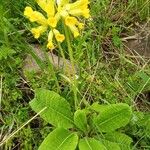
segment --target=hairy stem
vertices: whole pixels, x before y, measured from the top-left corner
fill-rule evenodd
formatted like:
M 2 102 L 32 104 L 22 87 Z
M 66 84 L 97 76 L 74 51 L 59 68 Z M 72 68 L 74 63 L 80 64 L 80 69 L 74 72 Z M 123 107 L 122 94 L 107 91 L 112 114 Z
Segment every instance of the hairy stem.
M 77 87 L 76 73 L 75 69 L 75 65 L 73 55 L 73 51 L 71 45 L 69 33 L 67 28 L 64 24 L 64 29 L 66 37 L 66 38 L 68 49 L 70 59 L 72 68 L 73 70 L 73 81 L 71 85 L 73 87 L 71 87 L 74 94 L 74 100 L 75 108 L 77 111 L 79 104 L 77 94 L 78 94 Z

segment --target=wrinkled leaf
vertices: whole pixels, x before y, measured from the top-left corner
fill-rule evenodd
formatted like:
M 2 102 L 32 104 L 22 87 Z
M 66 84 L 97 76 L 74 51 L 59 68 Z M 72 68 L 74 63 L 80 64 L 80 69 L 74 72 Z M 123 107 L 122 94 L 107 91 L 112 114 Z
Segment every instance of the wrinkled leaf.
M 113 132 L 105 134 L 105 139 L 106 139 L 112 142 L 118 143 L 121 149 L 122 150 L 130 150 L 131 149 L 130 145 L 131 147 L 132 139 L 130 137 L 125 134 L 117 132 Z
M 91 109 L 99 113 L 103 112 L 105 109 L 109 107 L 109 105 L 101 105 L 97 102 L 93 103 L 90 107 L 90 109 Z
M 74 115 L 74 122 L 77 127 L 81 130 L 85 132 L 87 129 L 87 121 L 86 114 L 84 110 L 77 110 Z
M 103 144 L 106 148 L 108 150 L 121 150 L 120 146 L 118 146 L 120 145 L 114 142 L 111 142 L 107 140 L 101 140 Z
M 93 119 L 94 121 L 94 123 L 97 129 L 101 132 L 110 132 L 115 130 L 128 124 L 130 120 L 132 112 L 130 107 L 126 104 L 120 103 L 116 104 L 112 104 L 108 106 L 110 107 L 106 106 L 108 107 L 102 111 L 98 116 Z
M 83 138 L 85 139 L 81 139 L 79 142 L 79 150 L 107 150 L 105 146 L 99 141 L 93 138 Z
M 30 103 L 30 105 L 34 111 L 38 113 L 40 111 L 44 108 L 46 107 L 46 108 L 40 115 L 44 120 L 55 126 L 60 127 L 68 128 L 72 127 L 73 122 L 73 118 L 70 107 L 69 103 L 62 97 L 56 93 L 55 92 L 43 89 L 39 89 L 35 91 L 35 97 Z
M 75 150 L 76 147 L 78 143 L 78 137 L 76 133 L 72 133 L 65 129 L 61 128 L 58 128 L 56 129 L 49 134 L 44 140 L 40 146 L 38 150 Z

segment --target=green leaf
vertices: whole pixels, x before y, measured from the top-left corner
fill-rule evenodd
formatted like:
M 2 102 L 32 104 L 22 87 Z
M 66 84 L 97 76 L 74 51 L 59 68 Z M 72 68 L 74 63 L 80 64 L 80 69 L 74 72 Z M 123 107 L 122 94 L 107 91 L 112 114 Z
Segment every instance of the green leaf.
M 93 138 L 83 138 L 85 139 L 81 139 L 79 142 L 79 150 L 107 150 L 105 146 L 99 141 Z
M 118 145 L 117 143 L 106 140 L 101 140 L 103 145 L 105 146 L 107 150 L 121 150 L 120 145 L 119 147 L 119 143 Z
M 100 113 L 104 111 L 105 109 L 109 107 L 109 105 L 101 105 L 97 102 L 93 103 L 90 107 L 90 109 L 91 109 L 95 111 Z
M 132 139 L 128 136 L 125 134 L 117 132 L 110 132 L 112 133 L 108 133 L 104 135 L 106 140 L 108 140 L 112 142 L 118 143 L 121 149 L 122 150 L 130 150 L 131 149 L 130 146 L 132 142 Z
M 38 150 L 75 150 L 78 143 L 78 137 L 76 133 L 72 133 L 67 130 L 63 128 L 58 128 L 56 129 L 49 134 L 44 140 L 40 146 Z
M 104 135 L 96 135 L 98 136 L 94 136 L 94 138 L 101 142 L 106 148 L 108 150 L 121 150 L 121 149 L 118 143 L 113 142 L 105 139 Z
M 120 37 L 116 35 L 115 34 L 112 38 L 112 39 L 114 46 L 119 47 L 121 46 L 122 42 Z
M 84 110 L 77 110 L 74 115 L 74 122 L 77 127 L 84 132 L 87 130 L 87 121 L 86 114 Z
M 112 104 L 108 106 L 110 107 L 106 106 L 108 107 L 102 111 L 98 116 L 93 119 L 94 121 L 94 123 L 100 132 L 110 132 L 115 130 L 128 124 L 130 120 L 132 112 L 130 107 L 126 104 L 120 103 L 118 104 Z
M 73 122 L 73 118 L 70 107 L 69 103 L 62 97 L 56 93 L 55 92 L 43 89 L 39 89 L 35 91 L 35 99 L 33 99 L 30 103 L 30 105 L 34 111 L 38 113 L 39 112 L 44 108 L 46 107 L 46 108 L 40 115 L 44 120 L 55 126 L 60 127 L 68 128 L 72 127 Z
M 5 59 L 7 59 L 7 57 L 11 56 L 16 53 L 14 50 L 6 46 L 1 46 L 0 49 L 0 60 Z

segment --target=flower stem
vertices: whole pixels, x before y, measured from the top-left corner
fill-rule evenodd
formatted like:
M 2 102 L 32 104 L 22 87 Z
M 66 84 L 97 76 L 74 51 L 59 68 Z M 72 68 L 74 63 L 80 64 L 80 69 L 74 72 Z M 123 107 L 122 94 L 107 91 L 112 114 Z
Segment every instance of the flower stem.
M 73 72 L 73 81 L 71 85 L 72 86 L 72 90 L 74 94 L 74 100 L 75 108 L 77 111 L 79 104 L 77 94 L 78 94 L 77 87 L 76 72 L 74 60 L 73 55 L 73 51 L 71 45 L 69 33 L 67 28 L 63 23 L 64 27 L 65 35 L 67 43 L 69 55 L 70 59 Z
M 60 93 L 60 89 L 58 79 L 57 79 L 55 71 L 53 66 L 51 62 L 53 61 L 51 60 L 50 59 L 46 51 L 44 50 L 46 49 L 43 49 L 44 55 L 48 64 L 48 70 L 50 74 L 52 74 L 53 77 L 56 83 L 57 88 L 57 92 Z
M 62 48 L 60 43 L 58 41 L 57 44 L 58 42 L 58 47 L 61 53 L 62 59 L 63 57 L 64 69 L 67 70 L 67 64 L 64 52 L 63 48 Z

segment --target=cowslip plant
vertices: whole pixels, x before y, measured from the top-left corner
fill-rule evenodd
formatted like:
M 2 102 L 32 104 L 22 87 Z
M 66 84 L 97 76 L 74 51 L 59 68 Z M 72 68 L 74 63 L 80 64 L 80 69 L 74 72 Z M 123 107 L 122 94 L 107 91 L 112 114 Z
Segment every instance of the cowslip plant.
M 129 122 L 131 118 L 132 114 L 131 108 L 126 104 L 122 103 L 106 105 L 102 105 L 95 103 L 90 106 L 88 106 L 83 109 L 79 109 L 73 112 L 69 104 L 66 99 L 65 99 L 55 92 L 44 89 L 37 89 L 35 92 L 35 97 L 30 103 L 30 105 L 34 111 L 38 113 L 40 111 L 44 108 L 45 109 L 40 115 L 44 120 L 52 125 L 54 130 L 46 137 L 39 147 L 39 150 L 73 150 L 77 149 L 82 150 L 107 150 L 105 149 L 112 150 L 127 150 L 131 149 L 132 138 L 123 133 L 119 132 L 119 128 L 126 126 Z
M 64 69 L 66 65 L 65 56 L 65 55 L 64 51 L 61 45 L 61 44 L 65 39 L 68 48 L 68 52 L 71 64 L 72 70 L 72 74 L 70 71 L 69 77 L 71 82 L 70 83 L 71 91 L 73 91 L 74 97 L 74 102 L 75 108 L 78 108 L 80 101 L 79 103 L 78 96 L 78 84 L 76 78 L 75 59 L 74 61 L 72 45 L 70 40 L 71 36 L 70 31 L 73 35 L 75 39 L 77 37 L 80 35 L 80 31 L 84 28 L 84 23 L 80 23 L 80 17 L 87 18 L 91 17 L 90 16 L 90 12 L 88 7 L 89 1 L 90 0 L 78 0 L 74 2 L 70 2 L 70 0 L 36 0 L 37 4 L 39 5 L 43 12 L 43 13 L 34 10 L 30 7 L 28 5 L 25 9 L 24 14 L 29 20 L 35 24 L 37 24 L 37 27 L 32 27 L 31 31 L 35 38 L 38 39 L 44 32 L 48 31 L 48 37 L 47 48 L 51 50 L 55 49 L 56 45 L 59 49 L 64 61 Z M 58 87 L 58 92 L 60 92 L 59 87 L 59 83 L 58 83 L 52 63 L 49 63 L 49 73 L 52 74 L 53 78 L 55 79 L 57 87 Z M 58 30 L 59 26 L 63 27 L 63 28 L 61 32 Z M 48 58 L 47 55 L 46 58 Z
M 71 45 L 70 38 L 72 32 L 74 39 L 80 35 L 80 30 L 84 28 L 84 24 L 80 22 L 80 17 L 89 18 L 90 16 L 88 5 L 90 0 L 78 0 L 71 2 L 68 0 L 36 0 L 37 4 L 41 7 L 43 14 L 38 11 L 34 11 L 31 7 L 27 6 L 25 9 L 24 14 L 30 21 L 39 25 L 31 29 L 31 32 L 37 40 L 44 32 L 48 31 L 48 37 L 47 48 L 52 51 L 57 45 L 64 60 L 65 60 L 64 52 L 61 46 L 61 43 L 66 40 L 68 51 L 69 57 L 72 65 L 73 71 L 73 79 L 70 78 L 72 83 L 72 91 L 74 92 L 74 96 L 75 108 L 71 107 L 67 100 L 62 97 L 58 94 L 53 91 L 42 89 L 37 89 L 35 92 L 35 97 L 30 103 L 30 105 L 35 112 L 40 113 L 41 118 L 42 118 L 53 126 L 53 130 L 44 140 L 39 147 L 39 150 L 73 150 L 77 149 L 82 150 L 96 150 L 98 149 L 103 150 L 110 149 L 125 150 L 130 149 L 132 139 L 123 133 L 119 133 L 119 128 L 123 127 L 129 123 L 132 113 L 131 108 L 126 104 L 121 103 L 108 105 L 100 105 L 97 103 L 92 104 L 91 106 L 87 105 L 84 109 L 80 109 L 80 103 L 77 96 L 78 92 L 77 82 L 75 74 L 75 68 L 73 55 L 73 51 Z M 63 27 L 62 31 L 58 30 L 60 23 Z M 49 69 L 53 69 L 52 67 Z

